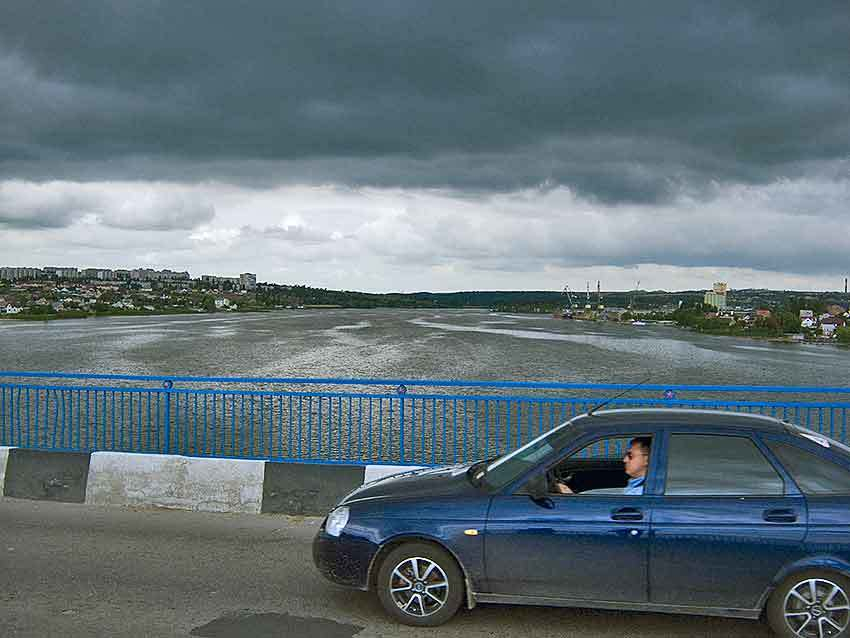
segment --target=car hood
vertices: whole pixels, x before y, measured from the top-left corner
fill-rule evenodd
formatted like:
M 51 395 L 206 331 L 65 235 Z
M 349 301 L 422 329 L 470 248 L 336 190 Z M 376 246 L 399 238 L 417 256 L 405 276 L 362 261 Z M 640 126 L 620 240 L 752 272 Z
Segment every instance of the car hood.
M 350 504 L 358 501 L 376 499 L 422 498 L 476 493 L 479 489 L 472 485 L 467 477 L 467 470 L 473 463 L 465 463 L 446 467 L 418 469 L 395 474 L 366 483 L 346 496 L 340 504 Z

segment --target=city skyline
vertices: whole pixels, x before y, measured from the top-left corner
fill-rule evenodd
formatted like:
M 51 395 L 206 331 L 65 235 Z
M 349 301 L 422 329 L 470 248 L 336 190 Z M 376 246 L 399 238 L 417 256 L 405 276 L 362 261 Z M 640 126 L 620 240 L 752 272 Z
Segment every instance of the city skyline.
M 368 6 L 282 2 L 131 5 L 93 0 L 51 7 L 11 0 L 0 5 L 0 175 L 0 252 L 4 263 L 92 263 L 112 269 L 135 263 L 200 272 L 260 272 L 267 282 L 303 281 L 319 287 L 380 292 L 555 289 L 601 279 L 609 289 L 699 289 L 715 281 L 734 281 L 738 287 L 805 290 L 841 289 L 850 251 L 850 55 L 850 19 L 844 2 L 781 6 L 752 2 L 687 3 L 668 1 L 647 6 L 617 3 L 520 5 L 509 2 L 470 2 L 460 6 L 407 2 Z
M 259 283 L 274 285 L 300 285 L 319 288 L 310 282 L 302 281 L 285 282 L 264 280 L 255 273 L 248 272 L 240 273 L 236 276 L 217 273 L 205 273 L 194 276 L 188 271 L 171 268 L 155 269 L 147 267 L 117 268 L 83 267 L 70 265 L 58 266 L 47 265 L 41 266 L 12 266 L 0 264 L 0 280 L 12 281 L 54 277 L 59 280 L 91 279 L 110 280 L 189 281 L 228 281 L 236 283 L 251 281 L 253 286 Z M 607 294 L 634 291 L 692 292 L 704 290 L 717 292 L 721 288 L 724 295 L 735 290 L 764 290 L 798 292 L 841 292 L 841 287 L 822 290 L 811 290 L 784 288 L 771 289 L 763 286 L 741 287 L 732 288 L 725 282 L 714 282 L 701 286 L 680 289 L 636 287 L 619 289 L 601 287 L 601 280 L 596 280 L 598 289 Z M 586 291 L 571 287 L 570 292 L 575 299 L 583 299 Z M 597 294 L 597 288 L 591 288 L 592 281 L 586 280 L 587 294 L 595 298 Z M 564 289 L 514 289 L 517 292 L 537 290 L 551 292 Z M 410 292 L 469 292 L 469 290 L 439 291 L 420 290 Z M 844 278 L 842 282 L 844 294 L 848 292 L 848 278 Z M 511 289 L 477 289 L 483 291 L 510 291 Z

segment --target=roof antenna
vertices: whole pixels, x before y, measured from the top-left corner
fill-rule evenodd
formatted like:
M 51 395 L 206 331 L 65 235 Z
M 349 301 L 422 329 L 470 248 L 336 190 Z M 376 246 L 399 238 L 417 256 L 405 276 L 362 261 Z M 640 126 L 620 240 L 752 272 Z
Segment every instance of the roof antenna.
M 596 411 L 628 393 L 643 385 L 649 381 L 651 377 L 651 375 L 636 384 L 627 388 L 618 394 L 605 400 L 592 408 L 587 412 L 587 416 L 592 416 Z

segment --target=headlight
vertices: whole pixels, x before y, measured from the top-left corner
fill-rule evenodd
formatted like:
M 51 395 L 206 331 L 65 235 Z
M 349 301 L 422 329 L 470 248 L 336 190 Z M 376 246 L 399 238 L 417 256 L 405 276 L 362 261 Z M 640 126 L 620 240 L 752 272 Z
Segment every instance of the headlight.
M 335 509 L 330 513 L 327 519 L 325 530 L 329 535 L 338 537 L 349 520 L 349 508 L 344 506 Z

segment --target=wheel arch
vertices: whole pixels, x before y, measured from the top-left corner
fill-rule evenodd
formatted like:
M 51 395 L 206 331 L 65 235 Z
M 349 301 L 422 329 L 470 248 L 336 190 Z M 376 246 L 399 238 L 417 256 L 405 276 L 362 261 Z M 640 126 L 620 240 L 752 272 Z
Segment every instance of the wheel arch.
M 453 559 L 463 575 L 466 603 L 468 609 L 472 609 L 475 604 L 470 576 L 465 566 L 454 551 L 442 541 L 429 535 L 417 533 L 401 534 L 390 538 L 383 542 L 370 561 L 367 574 L 367 588 L 371 590 L 375 589 L 377 576 L 381 565 L 386 556 L 396 548 L 406 543 L 412 542 L 430 544 L 448 553 Z
M 762 595 L 759 602 L 759 609 L 765 610 L 770 596 L 780 583 L 796 573 L 815 569 L 838 573 L 850 580 L 850 560 L 834 555 L 819 555 L 805 558 L 789 564 L 780 569 Z

